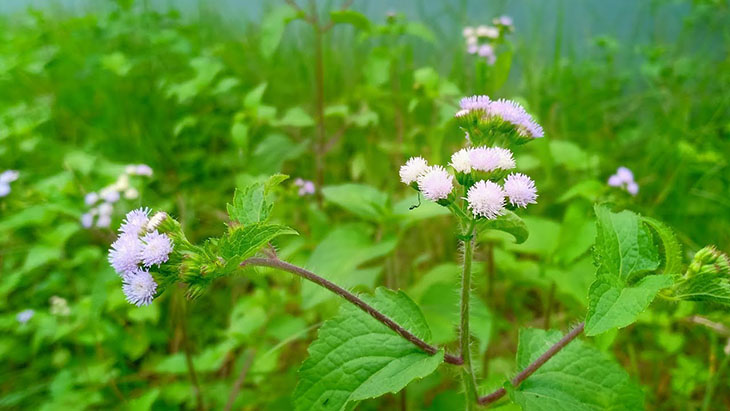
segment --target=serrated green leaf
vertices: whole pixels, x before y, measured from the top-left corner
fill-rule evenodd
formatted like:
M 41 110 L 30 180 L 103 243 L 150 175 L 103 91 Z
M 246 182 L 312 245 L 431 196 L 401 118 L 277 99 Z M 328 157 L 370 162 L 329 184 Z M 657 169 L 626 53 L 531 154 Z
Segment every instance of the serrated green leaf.
M 271 189 L 289 177 L 280 173 L 272 176 L 264 183 L 256 182 L 235 191 L 232 205 L 227 203 L 227 209 L 230 219 L 238 222 L 244 225 L 265 222 L 268 218 L 273 207 L 273 203 L 266 198 Z
M 330 12 L 330 17 L 333 23 L 338 24 L 346 23 L 352 25 L 357 28 L 365 31 L 369 30 L 371 24 L 369 19 L 363 14 L 353 10 L 335 10 Z
M 705 273 L 695 275 L 684 281 L 678 284 L 674 294 L 675 297 L 683 300 L 708 302 L 727 305 L 730 305 L 730 280 L 721 274 L 713 273 Z
M 596 335 L 615 328 L 622 328 L 634 322 L 639 314 L 646 309 L 660 290 L 671 285 L 673 280 L 671 275 L 651 275 L 640 278 L 648 271 L 656 270 L 660 263 L 658 253 L 650 231 L 637 214 L 627 210 L 617 213 L 611 212 L 606 206 L 596 205 L 595 210 L 597 218 L 597 235 L 594 250 L 594 258 L 598 266 L 596 279 L 589 290 L 589 307 L 586 319 L 586 335 Z
M 641 279 L 636 285 L 623 287 L 611 283 L 600 278 L 593 283 L 589 292 L 589 306 L 586 324 L 586 335 L 592 336 L 600 334 L 613 328 L 622 328 L 635 322 L 638 315 L 646 309 L 660 290 L 672 285 L 673 281 L 670 275 L 650 275 Z
M 221 238 L 219 243 L 220 251 L 220 255 L 226 262 L 225 267 L 225 271 L 233 270 L 244 260 L 252 256 L 270 241 L 279 236 L 297 234 L 297 232 L 289 227 L 279 225 L 257 224 L 252 224 L 241 227 L 236 227 L 230 230 L 228 234 Z
M 508 210 L 504 210 L 503 214 L 497 218 L 492 220 L 482 219 L 478 227 L 479 230 L 488 229 L 492 229 L 505 232 L 511 234 L 514 238 L 517 245 L 525 242 L 529 236 L 529 232 L 526 224 L 518 215 Z
M 510 392 L 510 398 L 527 411 L 577 410 L 643 410 L 643 394 L 640 388 L 617 363 L 596 349 L 579 340 L 575 340 L 556 354 L 518 387 Z M 517 357 L 518 368 L 522 370 L 559 340 L 562 336 L 560 332 L 531 329 L 522 329 L 520 333 Z
M 389 392 L 398 392 L 415 379 L 429 376 L 443 361 L 443 350 L 434 355 L 427 354 L 363 311 L 349 304 L 345 304 L 337 317 L 326 322 L 319 331 L 318 338 L 309 346 L 309 356 L 299 371 L 300 380 L 293 395 L 295 410 L 342 410 L 354 408 L 357 401 L 380 396 Z M 396 292 L 380 287 L 373 296 L 363 296 L 364 300 L 420 338 L 429 341 L 430 330 L 417 305 L 403 292 Z
M 658 235 L 662 243 L 664 250 L 665 262 L 663 270 L 665 274 L 677 275 L 682 273 L 682 248 L 673 231 L 666 225 L 658 220 L 648 217 L 642 216 L 642 221 L 651 227 Z

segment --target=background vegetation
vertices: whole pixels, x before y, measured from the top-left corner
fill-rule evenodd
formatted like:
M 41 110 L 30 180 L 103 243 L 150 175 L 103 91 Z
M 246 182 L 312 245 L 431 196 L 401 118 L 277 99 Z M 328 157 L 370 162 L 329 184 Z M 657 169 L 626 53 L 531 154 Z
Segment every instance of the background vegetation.
M 148 164 L 155 170 L 152 178 L 133 178 L 141 197 L 121 200 L 114 210 L 111 227 L 117 226 L 125 212 L 142 204 L 177 216 L 194 243 L 221 232 L 226 222 L 225 206 L 237 186 L 281 171 L 293 177 L 282 185 L 273 218 L 297 229 L 301 235 L 276 242 L 280 257 L 305 266 L 350 289 L 368 293 L 377 285 L 403 289 L 423 308 L 436 343 L 453 347 L 456 338 L 458 254 L 455 228 L 439 207 L 426 204 L 410 212 L 418 198 L 398 181 L 397 168 L 412 154 L 443 163 L 465 138 L 451 120 L 461 95 L 484 94 L 521 100 L 545 127 L 546 137 L 519 151 L 517 164 L 537 181 L 540 202 L 523 214 L 530 229 L 529 241 L 515 246 L 509 237 L 482 236 L 474 269 L 480 321 L 471 326 L 489 360 L 478 367 L 487 391 L 515 372 L 514 356 L 517 326 L 566 328 L 585 312 L 587 290 L 595 274 L 589 251 L 596 236 L 592 203 L 606 200 L 667 222 L 679 235 L 688 256 L 707 243 L 730 250 L 730 3 L 722 0 L 652 1 L 627 18 L 630 33 L 570 34 L 571 4 L 561 3 L 540 21 L 531 2 L 502 2 L 484 22 L 473 18 L 476 5 L 459 1 L 432 12 L 378 15 L 340 12 L 341 2 L 318 4 L 319 24 L 328 30 L 319 36 L 284 2 L 265 3 L 258 19 L 234 20 L 201 3 L 193 14 L 131 1 L 105 2 L 83 11 L 57 7 L 14 12 L 0 17 L 0 170 L 20 170 L 9 194 L 0 200 L 0 408 L 80 409 L 91 408 L 171 409 L 196 407 L 185 352 L 191 354 L 206 408 L 222 409 L 233 391 L 235 409 L 288 409 L 297 370 L 318 327 L 338 310 L 339 299 L 279 272 L 260 270 L 220 281 L 200 299 L 186 303 L 181 290 L 170 290 L 145 309 L 126 304 L 116 275 L 106 262 L 106 251 L 115 235 L 112 228 L 81 226 L 85 195 L 113 183 L 128 164 Z M 645 389 L 650 409 L 730 408 L 726 347 L 730 315 L 714 306 L 660 300 L 629 329 L 592 339 L 590 343 L 615 356 Z M 363 403 L 359 408 L 457 409 L 463 397 L 444 366 L 438 373 L 410 385 L 404 393 Z M 514 12 L 516 31 L 500 46 L 494 67 L 466 53 L 460 27 L 485 23 L 505 11 Z M 620 166 L 631 167 L 641 188 L 637 197 L 606 185 L 606 179 Z M 295 177 L 315 182 L 316 194 L 299 196 Z M 704 401 L 709 380 L 719 384 L 712 400 Z M 29 308 L 35 313 L 25 324 L 16 315 Z M 366 10 L 365 2 L 355 2 L 349 10 Z

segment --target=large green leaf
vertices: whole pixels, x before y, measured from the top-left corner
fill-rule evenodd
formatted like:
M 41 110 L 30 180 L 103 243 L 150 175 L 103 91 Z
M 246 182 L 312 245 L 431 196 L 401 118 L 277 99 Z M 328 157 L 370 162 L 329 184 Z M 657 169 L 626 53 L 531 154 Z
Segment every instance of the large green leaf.
M 510 392 L 510 398 L 527 411 L 577 410 L 643 410 L 643 394 L 640 388 L 617 363 L 598 350 L 576 339 L 556 354 L 518 387 Z M 562 337 L 559 331 L 547 331 L 535 329 L 522 329 L 520 333 L 517 357 L 517 365 L 520 370 L 525 368 Z
M 529 232 L 527 226 L 523 220 L 513 212 L 508 210 L 504 210 L 503 214 L 497 218 L 492 220 L 484 219 L 480 220 L 478 230 L 487 229 L 492 229 L 502 231 L 510 234 L 515 238 L 515 243 L 520 244 L 525 242 L 529 236 Z
M 382 221 L 389 212 L 388 203 L 388 196 L 384 193 L 368 185 L 348 183 L 340 185 L 323 187 L 322 194 L 326 200 L 335 204 L 356 215 L 369 220 Z
M 671 285 L 673 281 L 671 275 L 653 275 L 642 277 L 645 273 L 658 269 L 660 262 L 658 252 L 649 229 L 642 221 L 640 216 L 630 211 L 612 212 L 605 206 L 597 205 L 595 209 L 597 220 L 597 235 L 594 256 L 598 266 L 597 277 L 589 292 L 589 306 L 586 322 L 586 335 L 596 335 L 614 328 L 624 327 L 634 322 L 639 314 L 645 310 L 660 290 Z
M 309 356 L 299 371 L 300 380 L 293 395 L 295 410 L 351 410 L 357 405 L 357 401 L 399 391 L 415 379 L 429 376 L 443 361 L 443 350 L 430 356 L 366 313 L 350 304 L 345 304 L 338 316 L 326 322 L 319 331 L 318 338 L 309 346 Z M 363 296 L 364 300 L 420 338 L 428 341 L 431 337 L 429 328 L 417 305 L 404 292 L 396 292 L 380 287 L 373 296 Z

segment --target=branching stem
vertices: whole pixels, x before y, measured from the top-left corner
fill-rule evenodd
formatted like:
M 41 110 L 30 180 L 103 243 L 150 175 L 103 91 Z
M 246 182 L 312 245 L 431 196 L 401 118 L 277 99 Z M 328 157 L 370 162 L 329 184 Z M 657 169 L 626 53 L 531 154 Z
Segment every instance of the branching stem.
M 326 279 L 317 275 L 312 272 L 305 269 L 278 259 L 270 258 L 250 258 L 241 263 L 241 266 L 261 266 L 273 268 L 288 272 L 308 280 L 331 291 L 345 299 L 370 315 L 374 318 L 388 327 L 407 340 L 427 353 L 432 355 L 438 352 L 439 348 L 429 344 L 401 326 L 385 315 L 355 295 Z M 462 358 L 445 353 L 444 358 L 445 362 L 456 365 L 461 365 L 463 362 Z
M 583 332 L 585 324 L 586 323 L 582 322 L 551 347 L 526 368 L 519 373 L 510 381 L 514 387 L 518 387 L 521 383 L 535 372 L 551 358 L 566 346 Z M 488 405 L 502 398 L 506 393 L 505 388 L 500 388 L 495 391 L 485 396 L 478 399 L 478 403 L 482 405 Z

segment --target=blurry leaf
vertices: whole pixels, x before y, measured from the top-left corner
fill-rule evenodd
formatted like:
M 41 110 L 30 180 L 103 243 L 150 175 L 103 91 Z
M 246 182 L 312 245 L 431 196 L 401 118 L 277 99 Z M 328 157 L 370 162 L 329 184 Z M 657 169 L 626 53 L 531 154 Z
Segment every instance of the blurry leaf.
M 393 215 L 399 219 L 405 227 L 409 226 L 420 221 L 437 217 L 450 215 L 450 211 L 445 207 L 441 206 L 434 202 L 428 201 L 424 199 L 420 199 L 420 205 L 418 205 L 419 200 L 417 195 L 409 196 L 398 202 L 393 207 Z M 418 206 L 417 207 L 410 209 L 414 206 Z
M 549 144 L 551 154 L 556 165 L 562 165 L 568 170 L 576 171 L 592 169 L 597 167 L 599 161 L 597 155 L 591 155 L 586 152 L 576 144 L 572 142 L 564 140 L 550 140 L 548 144 Z
M 188 128 L 193 127 L 198 124 L 198 119 L 193 116 L 189 115 L 184 117 L 179 121 L 175 125 L 173 131 L 173 136 L 179 136 L 184 130 Z
M 240 342 L 245 342 L 257 331 L 266 323 L 267 317 L 266 311 L 259 305 L 259 302 L 249 298 L 243 298 L 239 300 L 231 311 L 229 327 L 226 333 L 230 338 Z
M 558 268 L 551 266 L 545 267 L 545 276 L 551 280 L 556 285 L 557 289 L 560 293 L 571 297 L 582 306 L 586 308 L 588 301 L 588 295 L 590 287 L 595 278 L 594 272 L 595 270 L 591 257 L 587 255 L 585 257 L 573 263 L 566 268 Z
M 490 229 L 502 231 L 511 234 L 514 238 L 516 244 L 523 244 L 528 238 L 529 234 L 528 227 L 521 218 L 511 211 L 505 209 L 502 215 L 492 220 L 483 219 L 479 221 L 478 230 Z
M 302 108 L 298 107 L 294 107 L 289 109 L 280 120 L 276 121 L 273 125 L 278 126 L 301 127 L 310 127 L 315 125 L 315 123 L 311 116 L 305 112 Z
M 597 235 L 594 256 L 598 266 L 597 277 L 589 292 L 589 308 L 586 320 L 586 335 L 596 335 L 614 328 L 622 328 L 634 322 L 639 313 L 645 310 L 660 290 L 671 285 L 673 280 L 669 275 L 649 275 L 635 282 L 636 276 L 656 269 L 659 265 L 659 257 L 650 232 L 638 215 L 627 210 L 617 213 L 611 212 L 606 206 L 596 205 L 595 210 L 597 218 Z
M 346 224 L 334 228 L 317 246 L 311 255 L 306 266 L 319 275 L 347 289 L 360 285 L 364 285 L 369 288 L 374 286 L 376 277 L 382 269 L 380 265 L 367 270 L 359 268 L 360 266 L 371 260 L 387 255 L 394 249 L 397 243 L 395 238 L 386 238 L 377 243 L 372 243 L 372 230 L 365 226 L 357 224 Z M 323 288 L 308 282 L 303 282 L 301 288 L 302 308 L 307 309 L 323 302 L 337 297 Z
M 370 186 L 361 184 L 349 183 L 335 186 L 327 186 L 322 189 L 322 194 L 326 200 L 333 203 L 358 216 L 369 220 L 378 221 L 382 221 L 388 214 L 388 196 L 384 193 Z
M 35 269 L 51 262 L 59 260 L 62 254 L 62 250 L 58 247 L 53 247 L 45 245 L 36 245 L 31 247 L 26 257 L 25 262 L 20 271 L 23 273 L 27 273 Z
M 267 83 L 262 83 L 247 93 L 243 101 L 243 107 L 250 109 L 254 109 L 258 107 L 261 103 L 264 93 L 267 87 Z
M 643 391 L 614 360 L 608 358 L 602 353 L 579 340 L 575 340 L 559 352 L 515 389 L 510 391 L 510 398 L 521 406 L 523 410 L 638 410 L 644 408 Z M 521 329 L 517 354 L 517 368 L 522 370 L 562 337 L 561 332 L 532 329 Z
M 591 202 L 595 202 L 600 195 L 606 190 L 606 184 L 596 180 L 585 180 L 573 185 L 558 198 L 557 202 L 560 203 L 577 198 L 584 198 Z
M 82 151 L 69 151 L 64 157 L 64 164 L 73 170 L 77 171 L 83 175 L 88 175 L 93 169 L 95 165 L 99 159 L 97 157 Z
M 413 21 L 409 21 L 405 23 L 405 32 L 410 35 L 416 37 L 433 45 L 437 45 L 436 37 L 431 29 L 427 26 L 419 22 Z
M 349 107 L 344 104 L 338 104 L 332 105 L 326 107 L 324 111 L 324 117 L 347 117 L 349 113 Z
M 299 15 L 295 9 L 287 5 L 283 5 L 275 8 L 264 16 L 260 28 L 260 50 L 262 55 L 267 59 L 271 57 L 277 49 L 283 35 L 285 29 L 288 22 L 296 18 Z
M 588 209 L 584 202 L 574 202 L 568 206 L 563 219 L 563 222 L 560 227 L 558 242 L 554 254 L 556 262 L 563 264 L 567 264 L 586 254 L 595 241 L 596 233 L 596 226 L 594 220 L 586 216 Z
M 352 25 L 361 30 L 366 31 L 370 29 L 370 22 L 368 18 L 363 14 L 359 12 L 352 10 L 334 10 L 330 12 L 330 19 L 336 24 L 348 24 Z
M 235 145 L 240 148 L 246 149 L 248 146 L 248 126 L 245 124 L 236 122 L 232 125 L 231 132 L 232 139 Z
M 101 62 L 103 67 L 119 76 L 124 76 L 128 74 L 132 67 L 132 65 L 123 53 L 117 51 L 111 54 L 105 55 L 101 57 Z
M 220 80 L 213 89 L 212 94 L 223 94 L 228 92 L 235 87 L 236 87 L 242 83 L 238 78 L 232 77 L 227 77 Z
M 298 157 L 309 148 L 309 141 L 304 141 L 297 144 L 288 137 L 282 134 L 270 134 L 256 146 L 247 167 L 250 172 L 257 175 L 277 173 L 281 171 L 284 162 Z
M 159 396 L 160 392 L 159 388 L 152 388 L 141 396 L 137 398 L 132 399 L 128 402 L 127 407 L 130 411 L 149 411 L 152 407 L 152 406 Z
M 364 69 L 364 74 L 369 84 L 377 87 L 386 83 L 390 77 L 390 60 L 387 54 L 386 55 L 387 50 L 380 50 L 379 53 L 377 48 L 372 53 L 367 60 Z
M 499 55 L 493 67 L 492 84 L 492 90 L 499 90 L 504 84 L 507 80 L 511 69 L 513 52 L 511 49 L 503 52 Z
M 353 408 L 358 401 L 400 391 L 413 380 L 429 376 L 443 361 L 443 350 L 430 356 L 361 310 L 349 304 L 344 304 L 337 317 L 327 321 L 319 330 L 318 337 L 308 348 L 309 356 L 298 372 L 300 380 L 293 395 L 295 410 L 328 409 L 340 410 Z M 431 336 L 427 323 L 415 303 L 402 292 L 395 292 L 381 287 L 376 290 L 375 296 L 361 296 L 364 300 L 420 338 L 429 341 Z

